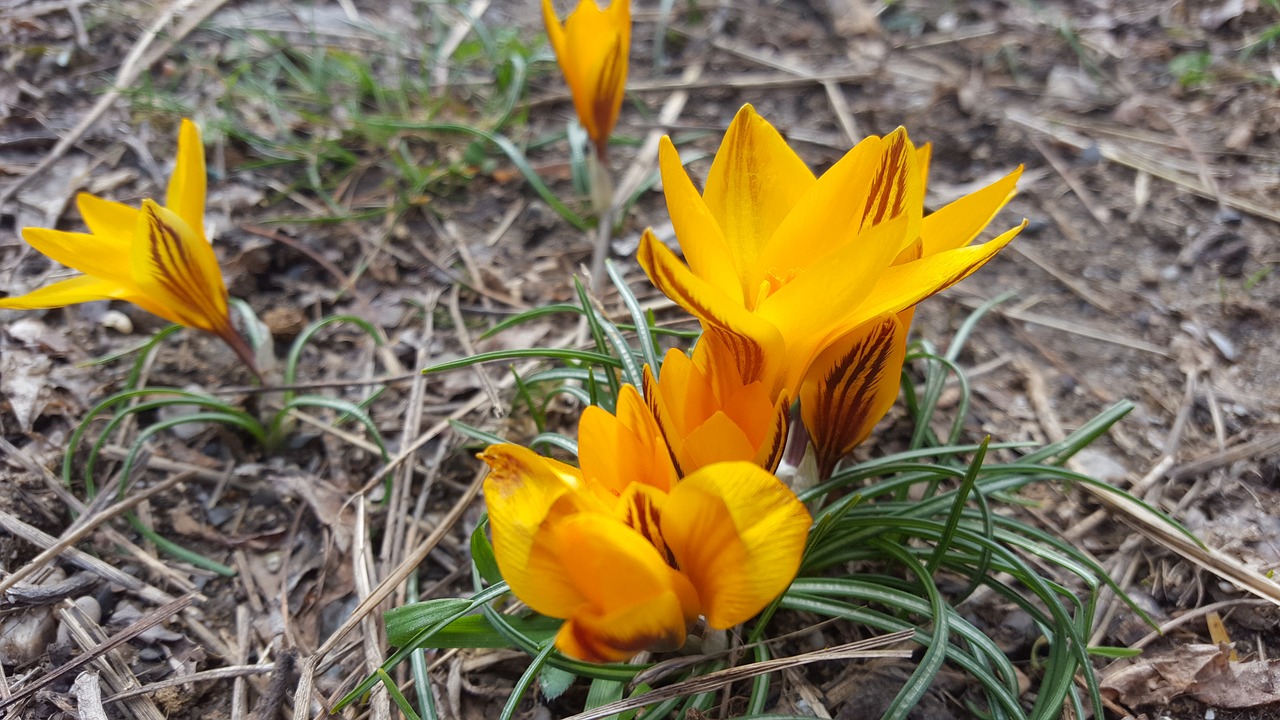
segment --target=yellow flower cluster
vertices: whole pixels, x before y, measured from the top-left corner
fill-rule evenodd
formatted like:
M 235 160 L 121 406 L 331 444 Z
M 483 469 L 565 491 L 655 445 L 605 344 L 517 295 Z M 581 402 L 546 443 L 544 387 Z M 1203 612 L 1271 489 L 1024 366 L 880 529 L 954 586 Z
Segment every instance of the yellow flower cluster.
M 590 661 L 623 661 L 641 651 L 678 649 L 700 618 L 711 628 L 727 629 L 754 617 L 789 586 L 799 569 L 812 518 L 790 489 L 775 476 L 789 433 L 795 400 L 822 478 L 867 435 L 895 401 L 915 304 L 972 274 L 1016 236 L 1026 222 L 981 245 L 969 246 L 1013 194 L 1020 170 L 927 216 L 923 210 L 930 148 L 914 146 L 903 129 L 862 141 L 817 178 L 771 125 L 745 105 L 732 121 L 699 193 L 668 138 L 660 146 L 660 169 L 668 208 L 684 260 L 645 230 L 637 258 L 654 285 L 700 321 L 704 335 L 691 355 L 671 349 L 660 368 L 644 368 L 642 388 L 623 385 L 613 413 L 591 406 L 580 416 L 578 468 L 509 444 L 493 445 L 479 455 L 491 468 L 484 485 L 496 561 L 512 592 L 537 612 L 565 620 L 555 642 L 568 655 Z M 164 206 L 147 199 L 139 210 L 84 194 L 77 201 L 90 234 L 27 228 L 22 235 L 34 248 L 84 274 L 20 296 L 0 299 L 0 308 L 45 308 L 98 299 L 125 299 L 166 319 L 222 337 L 252 367 L 252 353 L 229 322 L 227 290 L 203 228 L 206 171 L 198 130 L 183 120 L 175 168 Z M 629 0 L 614 0 L 605 11 L 585 0 L 563 25 L 543 0 L 548 32 L 581 120 L 601 156 L 619 112 L 627 70 L 630 23 Z
M 591 661 L 622 661 L 643 650 L 676 650 L 700 616 L 712 628 L 729 628 L 757 614 L 789 585 L 798 570 L 812 518 L 774 474 L 788 436 L 791 401 L 797 398 L 821 478 L 869 434 L 895 401 L 915 304 L 974 273 L 1021 230 L 1021 225 L 982 245 L 966 248 L 1010 198 L 1021 170 L 930 215 L 923 214 L 930 149 L 914 147 L 904 129 L 862 141 L 818 179 L 772 127 L 746 105 L 730 124 L 702 193 L 694 187 L 669 139 L 661 141 L 660 166 L 668 207 L 685 263 L 646 230 L 638 259 L 655 285 L 702 323 L 703 335 L 691 357 L 672 349 L 658 373 L 645 367 L 643 393 L 624 385 L 614 415 L 592 406 L 580 417 L 578 469 L 511 445 L 493 445 L 480 455 L 491 467 L 485 486 L 497 563 L 514 594 L 543 615 L 566 619 L 555 641 L 567 655 Z M 585 0 L 562 28 L 544 0 L 548 30 L 582 122 L 600 150 L 616 119 L 625 69 L 617 70 L 616 40 L 630 33 L 607 22 L 625 17 L 628 4 L 616 1 L 605 11 Z
M 883 137 L 867 137 L 817 179 L 777 131 L 748 105 L 740 110 L 729 127 L 700 195 L 687 175 L 671 142 L 664 138 L 660 150 L 660 167 L 668 209 L 686 262 L 680 260 L 647 230 L 642 237 L 638 259 L 655 286 L 701 321 L 709 366 L 734 365 L 743 383 L 760 383 L 772 398 L 798 397 L 822 478 L 830 474 L 836 463 L 866 437 L 895 401 L 906 345 L 906 334 L 915 304 L 972 274 L 1016 236 L 1026 222 L 983 244 L 968 246 L 1012 196 L 1021 169 L 925 217 L 923 211 L 929 147 L 915 148 L 902 127 Z

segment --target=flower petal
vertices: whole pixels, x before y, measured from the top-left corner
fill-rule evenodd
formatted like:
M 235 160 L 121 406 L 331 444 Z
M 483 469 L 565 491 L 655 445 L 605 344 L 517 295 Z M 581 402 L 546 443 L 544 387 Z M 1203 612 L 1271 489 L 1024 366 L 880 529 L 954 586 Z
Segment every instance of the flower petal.
M 895 314 L 886 314 L 861 325 L 821 351 L 810 366 L 800 389 L 801 415 L 814 447 L 820 480 L 829 477 L 839 460 L 870 435 L 873 428 L 892 406 L 897 397 L 902 367 L 906 353 L 906 328 Z
M 838 246 L 854 241 L 857 237 L 871 184 L 869 180 L 874 174 L 881 155 L 881 138 L 869 137 L 860 142 L 813 183 L 780 224 L 770 241 L 762 250 L 754 276 L 761 279 L 769 274 L 782 278 L 808 268 Z
M 0 298 L 0 308 L 21 310 L 55 308 L 85 302 L 110 299 L 121 299 L 128 289 L 110 280 L 84 275 L 46 285 L 23 295 Z
M 709 626 L 717 628 L 729 628 L 752 617 L 787 588 L 797 573 L 811 522 L 810 514 L 787 487 L 771 474 L 749 461 L 710 465 L 684 478 L 670 494 L 662 514 L 662 532 L 682 571 L 695 587 Z
M 131 246 L 127 243 L 121 245 L 110 235 L 76 233 L 40 228 L 23 228 L 22 233 L 23 239 L 34 248 L 55 261 L 91 276 L 97 277 L 120 286 L 131 286 L 132 280 L 128 265 L 123 259 L 128 257 Z
M 659 158 L 665 200 L 675 233 L 688 266 L 694 274 L 738 304 L 743 304 L 744 289 L 734 257 L 718 223 L 686 172 L 676 150 L 668 137 L 660 139 Z
M 1019 166 L 1016 170 L 1003 178 L 981 189 L 954 201 L 924 218 L 920 234 L 923 255 L 928 256 L 966 246 L 983 230 L 1014 195 L 1023 167 Z
M 506 444 L 490 446 L 478 456 L 491 467 L 483 485 L 492 533 L 495 557 L 502 575 L 517 596 L 536 611 L 552 617 L 568 618 L 585 600 L 561 565 L 557 549 L 547 529 L 575 513 L 590 512 L 606 516 L 610 508 L 588 492 L 577 470 L 518 446 Z
M 753 462 L 770 472 L 775 471 L 782 460 L 786 446 L 790 425 L 790 411 L 791 399 L 785 389 L 779 396 L 774 408 L 766 434 L 763 440 L 757 443 L 757 454 Z
M 204 151 L 198 127 L 190 119 L 182 119 L 179 136 L 175 168 L 167 187 L 165 206 L 183 220 L 200 239 L 205 241 L 204 224 L 207 178 Z
M 566 518 L 554 526 L 554 542 L 560 554 L 561 566 L 584 599 L 557 636 L 557 645 L 565 654 L 595 662 L 624 660 L 642 650 L 673 650 L 683 646 L 689 623 L 699 615 L 698 598 L 688 580 L 669 566 L 654 547 L 632 529 L 610 517 L 586 513 Z
M 158 314 L 174 322 L 220 335 L 231 332 L 227 303 L 227 294 L 216 258 L 208 242 L 198 235 L 175 213 L 149 200 L 144 199 L 136 230 L 136 238 L 132 245 L 130 261 L 134 283 L 140 292 L 150 297 L 164 312 Z
M 795 389 L 808 361 L 820 348 L 820 342 L 842 324 L 846 331 L 853 323 L 846 324 L 847 318 L 871 295 L 897 253 L 909 223 L 907 215 L 902 213 L 863 232 L 855 242 L 844 245 L 770 296 L 757 310 L 759 317 L 782 330 L 788 354 L 785 387 Z
M 104 256 L 110 254 L 114 256 L 118 268 L 120 258 L 127 255 L 132 244 L 136 227 L 139 210 L 120 203 L 104 199 L 85 193 L 79 193 L 76 198 L 77 206 L 86 225 L 95 239 L 94 243 Z M 24 239 L 26 232 L 35 228 L 24 229 Z M 75 267 L 69 263 L 59 260 L 68 266 Z
M 978 270 L 1000 250 L 1013 240 L 1027 224 L 1025 219 L 1020 225 L 981 245 L 964 247 L 926 256 L 919 260 L 890 267 L 883 272 L 874 290 L 851 316 L 858 324 L 887 312 L 898 312 L 959 282 Z
M 542 0 L 542 12 L 544 24 L 550 44 L 557 59 L 567 56 L 567 41 L 564 28 L 556 14 L 552 0 Z
M 619 395 L 615 415 L 597 406 L 586 407 L 580 418 L 578 435 L 579 447 L 579 462 L 584 476 L 619 494 L 631 483 L 645 484 L 666 492 L 677 479 L 671 456 L 658 424 L 644 400 L 633 386 L 624 384 Z
M 729 246 L 734 267 L 738 270 L 749 304 L 760 279 L 752 275 L 758 264 L 759 255 L 783 220 L 815 181 L 813 174 L 772 125 L 759 116 L 749 104 L 740 109 L 728 129 L 711 167 L 704 190 L 704 201 L 719 225 Z
M 777 328 L 748 311 L 690 272 L 667 247 L 646 230 L 642 236 L 637 258 L 653 283 L 670 298 L 702 321 L 706 333 L 722 344 L 737 364 L 743 383 L 762 381 L 771 391 L 780 378 L 784 349 L 782 337 Z
M 681 469 L 688 474 L 714 463 L 730 461 L 753 461 L 757 453 L 757 449 L 740 426 L 736 423 L 723 411 L 717 411 L 696 427 L 692 428 L 686 436 L 683 447 L 684 453 L 681 459 Z

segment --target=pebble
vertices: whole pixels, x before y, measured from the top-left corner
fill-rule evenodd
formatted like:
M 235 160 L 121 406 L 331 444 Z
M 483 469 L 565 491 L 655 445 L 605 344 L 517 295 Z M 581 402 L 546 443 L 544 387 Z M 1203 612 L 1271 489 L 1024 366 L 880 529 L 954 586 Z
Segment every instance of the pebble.
M 102 613 L 100 604 L 96 598 L 91 596 L 82 596 L 76 598 L 73 602 L 80 611 L 96 624 L 101 622 Z M 70 632 L 65 623 L 59 623 L 57 628 L 56 639 L 58 644 L 68 644 L 70 641 Z

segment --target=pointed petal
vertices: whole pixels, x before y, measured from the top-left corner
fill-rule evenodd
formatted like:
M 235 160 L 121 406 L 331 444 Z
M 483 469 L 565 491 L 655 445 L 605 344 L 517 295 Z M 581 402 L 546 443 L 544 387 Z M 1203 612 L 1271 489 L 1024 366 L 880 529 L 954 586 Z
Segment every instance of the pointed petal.
M 742 286 L 747 289 L 747 302 L 752 302 L 753 289 L 759 285 L 761 279 L 755 274 L 760 254 L 780 224 L 815 180 L 812 173 L 790 147 L 774 127 L 758 115 L 750 105 L 745 105 L 734 118 L 715 157 L 707 179 L 703 198 L 712 215 L 717 221 L 731 250 L 734 265 L 740 275 Z
M 697 276 L 738 304 L 743 304 L 744 291 L 734 257 L 719 225 L 687 174 L 675 149 L 669 138 L 665 136 L 660 141 L 659 156 L 664 195 L 675 233 L 690 270 Z
M 660 429 L 649 408 L 633 386 L 624 385 L 619 393 L 616 416 L 597 406 L 589 406 L 581 415 L 578 434 L 580 466 L 584 475 L 617 493 L 622 492 L 631 483 L 642 483 L 666 492 L 676 480 L 676 472 Z
M 916 148 L 916 158 L 919 170 L 922 185 L 927 186 L 931 163 L 932 147 L 931 143 L 926 143 Z
M 763 440 L 757 444 L 757 454 L 753 462 L 770 472 L 774 472 L 777 468 L 781 461 L 785 450 L 790 426 L 790 398 L 785 390 L 776 402 L 766 434 Z
M 662 513 L 663 534 L 681 569 L 696 589 L 709 625 L 716 628 L 729 628 L 752 617 L 787 588 L 797 573 L 812 519 L 808 512 L 784 484 L 753 463 L 736 462 L 715 464 L 685 477 L 671 493 Z
M 919 233 L 923 212 L 924 186 L 914 148 L 904 128 L 900 127 L 884 137 L 881 146 L 882 154 L 877 168 L 873 176 L 861 222 L 863 230 L 898 217 L 907 217 L 908 223 L 904 237 L 908 239 L 916 237 Z
M 614 517 L 643 537 L 657 550 L 659 555 L 669 565 L 674 566 L 674 560 L 661 533 L 660 517 L 668 494 L 651 486 L 637 483 L 633 483 L 625 488 L 615 502 Z
M 632 529 L 609 517 L 591 514 L 579 514 L 565 519 L 554 527 L 555 543 L 561 554 L 562 566 L 585 599 L 557 636 L 557 646 L 569 655 L 594 661 L 626 659 L 642 650 L 672 650 L 683 646 L 688 623 L 699 614 L 698 598 L 687 579 L 670 567 L 654 548 Z
M 871 318 L 887 312 L 898 312 L 959 282 L 978 270 L 1000 250 L 1013 240 L 1026 225 L 1025 219 L 1020 225 L 981 245 L 964 247 L 925 257 L 916 261 L 887 268 L 881 276 L 876 288 L 851 317 L 859 324 Z
M 781 288 L 760 305 L 757 312 L 762 319 L 781 329 L 786 339 L 789 365 L 785 387 L 794 388 L 804 367 L 797 365 L 817 351 L 817 343 L 842 322 L 871 295 L 881 277 L 897 254 L 910 220 L 904 214 L 875 225 L 861 235 L 856 242 L 847 244 L 830 253 L 818 263 Z
M 678 475 L 686 475 L 686 469 L 681 465 L 684 454 L 685 436 L 694 425 L 714 411 L 716 400 L 688 357 L 676 347 L 667 351 L 662 366 L 661 379 L 655 379 L 646 365 L 644 377 L 644 393 L 648 407 L 665 441 Z
M 130 261 L 134 283 L 140 292 L 148 296 L 165 311 L 161 316 L 174 322 L 219 335 L 230 332 L 226 291 L 216 257 L 208 243 L 194 232 L 179 216 L 149 200 L 144 200 L 136 229 L 137 237 L 132 246 Z
M 120 285 L 110 280 L 82 275 L 50 284 L 23 295 L 0 298 L 0 308 L 21 310 L 55 308 L 90 301 L 110 299 L 119 299 L 127 290 Z
M 22 232 L 23 239 L 35 249 L 57 262 L 89 275 L 120 285 L 131 285 L 132 281 L 128 263 L 124 260 L 130 251 L 129 244 L 120 245 L 110 236 L 73 233 L 41 228 L 24 228 Z
M 763 381 L 770 389 L 779 380 L 784 346 L 777 328 L 749 312 L 692 274 L 650 231 L 646 230 L 641 239 L 638 259 L 653 283 L 670 298 L 702 321 L 705 332 L 714 336 L 735 359 L 743 382 Z
M 504 578 L 518 597 L 535 610 L 551 617 L 568 617 L 586 600 L 564 569 L 549 531 L 559 522 L 578 512 L 608 513 L 608 508 L 588 493 L 577 470 L 538 455 L 523 447 L 508 444 L 491 446 L 478 456 L 491 467 L 483 485 L 492 533 L 495 557 Z
M 120 203 L 103 199 L 86 193 L 79 193 L 76 199 L 78 208 L 84 221 L 90 232 L 95 238 L 95 242 L 103 253 L 114 253 L 117 259 L 127 255 L 132 244 L 139 214 L 138 210 Z
M 567 57 L 567 42 L 564 29 L 556 14 L 552 0 L 542 0 L 542 12 L 544 24 L 552 48 L 557 58 Z
M 887 314 L 867 322 L 840 338 L 821 352 L 810 366 L 800 390 L 801 414 L 813 444 L 820 479 L 828 478 L 838 461 L 869 436 L 873 428 L 892 406 L 897 397 L 902 367 L 906 353 L 906 328 L 895 314 Z
M 920 234 L 923 245 L 923 254 L 927 256 L 966 246 L 976 237 L 1015 194 L 1016 184 L 1024 168 L 1020 165 L 1015 171 L 986 187 L 956 200 L 924 218 Z
M 881 138 L 869 137 L 860 142 L 812 184 L 779 226 L 770 242 L 763 248 L 756 273 L 760 278 L 770 274 L 783 279 L 794 270 L 803 271 L 840 245 L 852 242 L 857 238 L 870 187 L 869 179 L 874 176 L 881 154 Z
M 204 239 L 204 216 L 207 178 L 204 151 L 198 127 L 190 119 L 183 119 L 180 128 L 175 170 L 168 183 L 165 206 L 183 220 L 199 238 Z

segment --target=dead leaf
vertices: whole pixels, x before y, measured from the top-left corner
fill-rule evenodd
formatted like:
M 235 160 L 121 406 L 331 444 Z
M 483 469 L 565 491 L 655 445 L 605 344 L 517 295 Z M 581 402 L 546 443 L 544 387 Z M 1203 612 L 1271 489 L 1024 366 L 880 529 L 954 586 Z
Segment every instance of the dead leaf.
M 22 348 L 8 347 L 0 358 L 0 393 L 8 399 L 12 411 L 22 432 L 30 432 L 33 422 L 38 418 L 47 400 L 41 397 L 46 386 L 51 363 L 46 355 Z
M 1225 672 L 1193 685 L 1191 694 L 1205 704 L 1222 708 L 1237 709 L 1280 703 L 1280 661 L 1274 660 L 1264 661 L 1260 660 L 1241 663 L 1230 663 Z
M 1145 654 L 1130 661 L 1114 664 L 1103 671 L 1100 684 L 1103 690 L 1128 707 L 1166 704 L 1176 697 L 1188 694 L 1196 683 L 1210 684 L 1214 678 L 1227 673 L 1228 658 L 1226 653 L 1216 645 L 1202 644 L 1188 644 L 1160 653 Z
M 1280 702 L 1280 660 L 1261 660 L 1238 663 L 1229 660 L 1232 650 L 1230 645 L 1189 644 L 1115 664 L 1103 671 L 1101 683 L 1103 691 L 1128 707 L 1163 705 L 1180 696 L 1189 695 L 1210 706 L 1232 709 L 1251 708 Z

